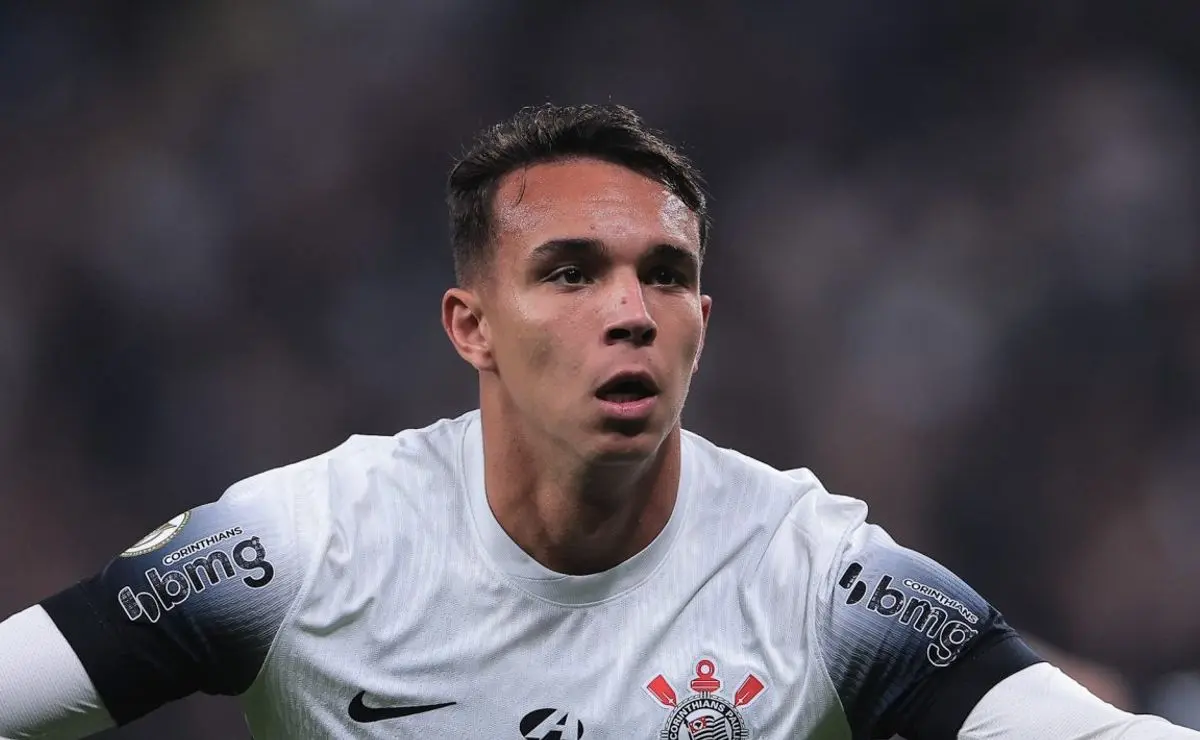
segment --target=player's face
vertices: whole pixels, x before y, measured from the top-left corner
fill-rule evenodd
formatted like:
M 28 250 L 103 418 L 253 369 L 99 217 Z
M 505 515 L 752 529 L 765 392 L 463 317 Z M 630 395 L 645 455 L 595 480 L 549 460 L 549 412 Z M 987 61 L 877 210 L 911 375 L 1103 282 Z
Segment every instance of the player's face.
M 678 422 L 703 341 L 711 300 L 699 292 L 699 224 L 696 215 L 663 185 L 620 166 L 595 160 L 583 159 L 541 164 L 511 174 L 500 183 L 494 202 L 497 236 L 485 309 L 497 376 L 510 404 L 526 422 L 591 458 L 633 459 L 650 457 Z

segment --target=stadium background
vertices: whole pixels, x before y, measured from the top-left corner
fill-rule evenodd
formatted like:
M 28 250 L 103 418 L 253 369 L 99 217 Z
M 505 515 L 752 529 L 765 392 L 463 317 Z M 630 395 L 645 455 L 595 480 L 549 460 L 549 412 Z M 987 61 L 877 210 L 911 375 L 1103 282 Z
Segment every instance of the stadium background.
M 474 380 L 441 334 L 436 303 L 451 279 L 441 187 L 448 165 L 473 131 L 527 103 L 609 101 L 630 104 L 682 142 L 708 175 L 717 225 L 704 285 L 716 298 L 711 336 L 685 421 L 693 429 L 780 466 L 811 466 L 831 489 L 866 498 L 897 539 L 940 558 L 987 595 L 1021 628 L 1122 672 L 1142 705 L 1199 727 L 1196 668 L 1200 668 L 1200 139 L 1200 6 L 1193 2 L 951 2 L 723 3 L 512 3 L 454 0 L 400 3 L 111 0 L 107 2 L 0 4 L 0 615 L 9 614 L 95 570 L 110 556 L 177 512 L 216 497 L 235 479 L 328 449 L 355 432 L 388 434 L 472 407 Z M 110 737 L 190 739 L 245 736 L 234 702 L 195 697 Z

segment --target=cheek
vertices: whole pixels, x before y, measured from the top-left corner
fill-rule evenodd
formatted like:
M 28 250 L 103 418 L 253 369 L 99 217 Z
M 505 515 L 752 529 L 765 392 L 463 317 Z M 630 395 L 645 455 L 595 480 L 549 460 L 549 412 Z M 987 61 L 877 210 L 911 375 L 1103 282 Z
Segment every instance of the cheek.
M 554 337 L 538 327 L 531 327 L 523 339 L 523 352 L 530 370 L 536 375 L 544 375 L 546 370 L 555 364 L 555 358 L 558 354 Z
M 680 322 L 678 328 L 679 344 L 681 355 L 688 363 L 684 370 L 690 372 L 690 363 L 696 356 L 700 349 L 703 335 L 703 321 L 700 309 L 697 304 L 685 312 L 680 312 Z
M 574 326 L 569 313 L 538 310 L 537 306 L 524 305 L 517 303 L 516 320 L 509 328 L 515 340 L 513 349 L 520 354 L 518 360 L 530 375 L 543 379 L 547 377 L 564 376 L 568 378 L 582 366 L 577 353 L 571 351 L 571 342 L 580 335 L 579 327 Z
M 691 380 L 697 369 L 697 359 L 701 344 L 700 344 L 698 333 L 689 343 L 680 361 L 679 368 L 685 386 L 690 386 Z

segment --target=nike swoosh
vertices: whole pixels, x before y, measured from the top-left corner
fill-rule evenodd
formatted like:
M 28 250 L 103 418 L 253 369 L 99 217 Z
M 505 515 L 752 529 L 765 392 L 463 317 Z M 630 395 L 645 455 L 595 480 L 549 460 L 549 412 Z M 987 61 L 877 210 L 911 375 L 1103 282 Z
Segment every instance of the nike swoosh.
M 352 720 L 359 723 L 370 723 L 409 716 L 439 709 L 455 705 L 457 702 L 450 702 L 427 705 L 419 705 L 404 707 L 367 707 L 363 701 L 367 693 L 363 690 L 352 699 L 348 708 L 349 715 Z

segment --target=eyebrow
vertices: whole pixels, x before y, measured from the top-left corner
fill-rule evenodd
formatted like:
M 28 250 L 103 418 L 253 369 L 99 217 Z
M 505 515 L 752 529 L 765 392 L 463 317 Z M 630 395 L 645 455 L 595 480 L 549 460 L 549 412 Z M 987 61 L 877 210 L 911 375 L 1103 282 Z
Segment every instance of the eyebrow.
M 529 259 L 534 262 L 540 262 L 571 257 L 604 256 L 612 250 L 601 240 L 587 237 L 552 239 L 541 244 L 531 251 Z M 658 243 L 651 248 L 644 259 L 651 260 L 660 260 L 676 263 L 684 263 L 697 270 L 699 266 L 699 257 L 695 252 L 674 244 L 666 243 Z
M 541 244 L 532 250 L 529 256 L 530 261 L 540 262 L 562 257 L 577 256 L 603 255 L 609 251 L 608 247 L 599 239 L 579 237 L 573 238 L 552 239 Z

